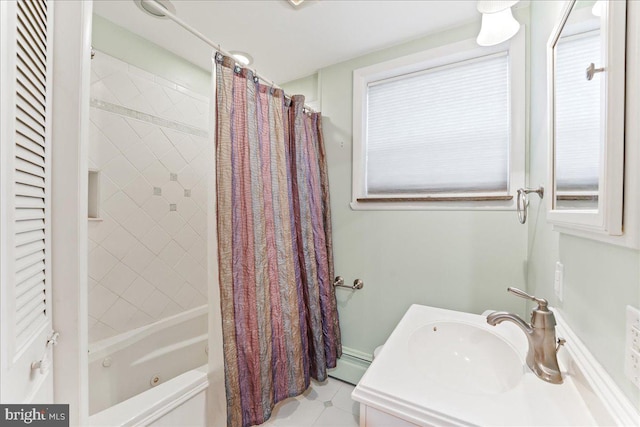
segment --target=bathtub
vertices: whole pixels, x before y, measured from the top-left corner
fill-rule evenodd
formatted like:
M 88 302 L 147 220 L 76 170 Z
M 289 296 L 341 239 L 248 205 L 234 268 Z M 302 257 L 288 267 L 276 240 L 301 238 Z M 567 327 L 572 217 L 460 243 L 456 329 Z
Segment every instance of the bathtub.
M 196 401 L 201 401 L 204 409 L 204 391 L 207 387 L 207 306 L 202 306 L 126 333 L 97 342 L 89 345 L 89 396 L 90 424 L 94 426 L 166 425 L 156 420 L 169 417 L 171 410 L 184 405 L 199 405 Z M 199 413 L 198 409 L 191 408 L 187 411 Z

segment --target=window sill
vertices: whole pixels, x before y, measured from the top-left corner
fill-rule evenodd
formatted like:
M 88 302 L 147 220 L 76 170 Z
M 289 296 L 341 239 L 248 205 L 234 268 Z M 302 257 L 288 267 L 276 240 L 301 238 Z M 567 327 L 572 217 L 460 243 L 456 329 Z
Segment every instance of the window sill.
M 508 195 L 502 196 L 461 196 L 445 197 L 435 196 L 413 197 L 377 197 L 357 198 L 355 202 L 362 203 L 383 202 L 387 203 L 400 202 L 437 202 L 470 201 L 505 201 L 512 200 L 514 196 Z
M 593 201 L 597 202 L 598 200 L 598 194 L 596 193 L 592 195 L 588 195 L 574 194 L 576 195 L 566 194 L 562 195 L 558 194 L 556 198 L 556 200 L 563 201 Z
M 437 196 L 413 197 L 376 197 L 358 198 L 351 202 L 350 206 L 352 210 L 396 210 L 451 211 L 515 211 L 515 205 L 514 197 L 510 195 L 490 196 L 449 196 L 445 197 Z

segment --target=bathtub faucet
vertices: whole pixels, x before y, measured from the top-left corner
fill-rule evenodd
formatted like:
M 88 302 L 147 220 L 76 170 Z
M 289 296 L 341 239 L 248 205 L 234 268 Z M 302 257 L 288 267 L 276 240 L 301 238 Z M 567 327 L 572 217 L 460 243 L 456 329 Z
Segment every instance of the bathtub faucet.
M 527 337 L 529 346 L 526 358 L 526 363 L 537 376 L 545 381 L 560 385 L 563 381 L 557 359 L 557 351 L 565 342 L 563 338 L 556 339 L 555 327 L 556 323 L 554 313 L 548 309 L 548 301 L 532 296 L 516 288 L 508 287 L 508 291 L 520 297 L 534 301 L 539 305 L 532 311 L 531 324 L 527 323 L 515 314 L 504 312 L 495 312 L 487 315 L 487 321 L 490 325 L 495 326 L 504 321 L 511 321 L 520 327 Z

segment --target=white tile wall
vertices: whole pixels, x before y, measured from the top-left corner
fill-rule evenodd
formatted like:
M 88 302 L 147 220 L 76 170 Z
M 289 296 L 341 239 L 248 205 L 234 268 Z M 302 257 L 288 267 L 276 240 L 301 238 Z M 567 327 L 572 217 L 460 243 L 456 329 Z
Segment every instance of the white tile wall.
M 92 62 L 91 98 L 131 109 L 176 123 L 175 128 L 162 127 L 153 123 L 113 112 L 107 108 L 91 107 L 89 166 L 100 171 L 100 214 L 102 221 L 89 222 L 89 341 L 94 342 L 156 321 L 202 304 L 206 299 L 206 184 L 207 160 L 203 153 L 208 143 L 207 138 L 178 130 L 187 126 L 203 134 L 208 131 L 208 98 L 99 52 Z
M 134 110 L 198 128 L 208 130 L 208 117 L 209 101 L 207 97 L 195 93 L 177 84 L 131 66 L 101 52 L 98 52 L 92 61 L 93 76 L 92 83 L 92 97 L 129 108 Z

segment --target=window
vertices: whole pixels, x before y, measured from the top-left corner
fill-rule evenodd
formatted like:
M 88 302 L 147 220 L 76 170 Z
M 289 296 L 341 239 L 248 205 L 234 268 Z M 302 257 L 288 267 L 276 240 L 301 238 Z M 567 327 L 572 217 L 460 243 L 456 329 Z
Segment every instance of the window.
M 509 43 L 490 48 L 479 47 L 471 40 L 356 70 L 354 74 L 354 165 L 352 207 L 358 209 L 510 209 L 515 207 L 514 193 L 524 182 L 524 29 Z

